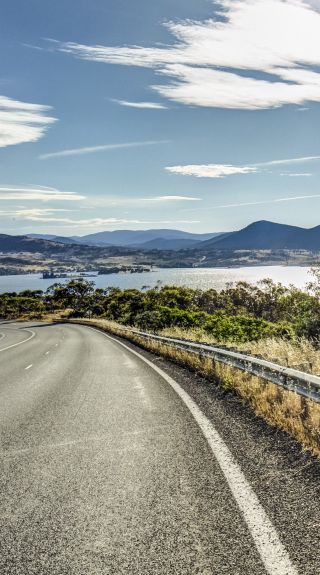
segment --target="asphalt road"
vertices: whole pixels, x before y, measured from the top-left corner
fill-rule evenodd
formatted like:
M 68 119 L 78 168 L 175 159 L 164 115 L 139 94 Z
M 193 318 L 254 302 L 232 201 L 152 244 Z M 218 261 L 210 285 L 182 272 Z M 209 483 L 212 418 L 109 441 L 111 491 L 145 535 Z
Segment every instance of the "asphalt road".
M 131 347 L 135 352 L 96 331 L 77 325 L 13 324 L 2 323 L 0 327 L 0 451 L 1 468 L 0 489 L 0 575 L 128 575 L 194 575 L 316 575 L 320 570 L 317 547 L 320 517 L 318 463 L 298 452 L 296 444 L 256 421 L 236 400 L 220 397 L 201 380 L 169 364 Z M 159 372 L 160 363 L 165 375 Z

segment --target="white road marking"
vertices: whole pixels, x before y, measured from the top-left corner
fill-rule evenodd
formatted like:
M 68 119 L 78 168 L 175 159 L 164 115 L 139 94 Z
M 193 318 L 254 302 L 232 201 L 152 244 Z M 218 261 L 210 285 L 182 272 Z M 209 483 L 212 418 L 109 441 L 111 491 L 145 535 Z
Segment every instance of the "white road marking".
M 44 354 L 47 355 L 51 354 L 50 353 L 50 351 L 48 351 Z
M 13 344 L 4 348 L 0 349 L 0 352 L 2 352 L 12 348 L 16 347 L 25 343 L 29 341 L 36 336 L 36 333 L 33 331 L 29 329 L 23 329 L 23 331 L 27 331 L 27 332 L 31 333 L 31 336 L 28 338 L 22 341 L 15 344 Z
M 152 410 L 152 404 L 146 390 L 140 377 L 135 375 L 134 380 L 134 384 L 133 389 L 137 390 L 138 393 L 143 404 L 150 410 Z
M 127 367 L 129 369 L 136 369 L 137 367 L 136 363 L 129 357 L 128 356 L 128 355 L 124 353 L 124 362 L 123 362 L 126 368 Z
M 28 370 L 33 367 L 33 364 L 28 365 L 25 369 L 26 370 Z
M 279 538 L 277 531 L 259 501 L 257 496 L 248 482 L 239 465 L 234 458 L 231 452 L 209 419 L 205 416 L 197 405 L 178 383 L 157 366 L 137 352 L 133 350 L 128 346 L 109 335 L 97 329 L 86 326 L 118 344 L 139 358 L 161 376 L 176 392 L 192 414 L 208 443 L 223 473 L 236 502 L 241 511 L 266 570 L 269 575 L 298 575 L 298 571 L 292 563 L 288 553 Z
M 0 336 L 0 340 L 1 340 L 7 336 L 3 333 L 1 333 Z

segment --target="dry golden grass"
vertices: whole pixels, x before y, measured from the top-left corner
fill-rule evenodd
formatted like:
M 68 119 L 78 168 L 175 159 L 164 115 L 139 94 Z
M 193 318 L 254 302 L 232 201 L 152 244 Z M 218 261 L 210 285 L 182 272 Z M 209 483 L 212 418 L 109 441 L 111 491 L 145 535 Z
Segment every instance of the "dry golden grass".
M 270 424 L 291 434 L 302 446 L 316 455 L 320 457 L 320 405 L 312 401 L 301 397 L 294 392 L 285 390 L 276 385 L 237 369 L 227 366 L 216 361 L 183 351 L 161 343 L 140 337 L 135 331 L 114 322 L 99 320 L 72 320 L 72 321 L 96 326 L 106 331 L 127 339 L 146 349 L 170 359 L 197 372 L 213 382 L 237 393 L 254 411 L 258 416 L 262 417 Z M 319 373 L 320 360 L 319 353 L 306 340 L 295 343 L 283 341 L 270 340 L 241 346 L 237 348 L 247 350 L 254 354 L 260 354 L 281 364 L 295 367 L 299 364 L 312 362 L 312 369 Z M 195 331 L 182 332 L 177 330 L 165 330 L 165 335 L 215 343 L 212 338 L 200 338 Z
M 48 312 L 43 313 L 39 312 L 28 313 L 19 315 L 19 317 L 14 321 L 29 321 L 38 320 L 50 322 L 56 322 L 60 320 L 66 320 L 70 314 L 70 310 L 61 310 L 63 311 L 58 311 L 50 313 Z
M 303 371 L 307 373 L 320 374 L 320 350 L 315 347 L 309 340 L 301 339 L 295 341 L 291 341 L 283 339 L 265 339 L 263 340 L 240 344 L 230 343 L 231 347 L 243 352 L 248 352 L 248 354 L 261 356 L 265 359 L 277 363 L 286 367 L 289 367 Z M 176 328 L 170 328 L 162 331 L 161 335 L 191 340 L 199 342 L 209 343 L 213 345 L 217 343 L 214 338 L 200 330 L 183 330 Z

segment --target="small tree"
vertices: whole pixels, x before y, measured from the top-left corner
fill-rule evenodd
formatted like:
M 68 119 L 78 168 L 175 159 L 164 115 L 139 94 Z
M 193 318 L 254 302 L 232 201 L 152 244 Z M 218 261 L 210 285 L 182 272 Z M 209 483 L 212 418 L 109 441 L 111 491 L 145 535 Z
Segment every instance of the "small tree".
M 85 315 L 91 308 L 94 303 L 94 289 L 95 285 L 94 282 L 90 282 L 82 279 L 75 279 L 65 284 L 60 284 L 58 283 L 53 285 L 48 288 L 47 293 L 54 304 L 64 309 L 69 308 L 73 310 L 72 315 L 79 317 Z

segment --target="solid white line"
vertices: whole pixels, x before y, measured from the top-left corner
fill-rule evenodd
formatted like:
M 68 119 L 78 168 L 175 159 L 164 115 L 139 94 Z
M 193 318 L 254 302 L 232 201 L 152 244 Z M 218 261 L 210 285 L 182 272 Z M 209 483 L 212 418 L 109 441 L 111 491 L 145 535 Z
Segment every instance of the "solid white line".
M 26 331 L 31 333 L 31 336 L 28 338 L 22 341 L 4 348 L 0 349 L 0 352 L 2 352 L 15 347 L 23 344 L 31 340 L 36 334 L 35 332 L 29 329 L 24 328 L 23 331 Z
M 34 364 L 32 364 L 28 365 L 25 369 L 25 370 L 29 370 L 33 365 Z
M 95 328 L 86 326 L 118 344 L 139 358 L 161 376 L 175 391 L 190 411 L 203 433 L 224 475 L 235 500 L 243 515 L 247 525 L 268 575 L 299 575 L 291 561 L 287 551 L 281 542 L 276 530 L 238 464 L 227 446 L 209 419 L 205 416 L 197 405 L 178 383 L 157 366 L 137 352 L 133 350 L 128 346 L 109 335 Z

